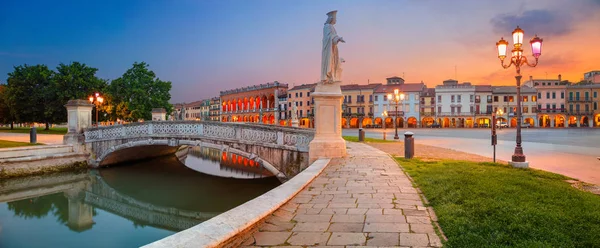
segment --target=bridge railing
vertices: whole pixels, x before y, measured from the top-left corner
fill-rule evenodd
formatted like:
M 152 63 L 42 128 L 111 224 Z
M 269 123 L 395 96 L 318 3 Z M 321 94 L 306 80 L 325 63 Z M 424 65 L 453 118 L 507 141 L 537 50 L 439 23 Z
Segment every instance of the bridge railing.
M 151 137 L 156 138 L 201 138 L 230 141 L 243 143 L 258 144 L 269 146 L 277 146 L 294 147 L 300 151 L 308 151 L 309 142 L 314 138 L 314 130 L 288 127 L 243 123 L 202 122 L 192 121 L 162 121 L 158 122 L 141 122 L 122 125 L 104 126 L 85 129 L 84 134 L 86 143 L 109 140 Z

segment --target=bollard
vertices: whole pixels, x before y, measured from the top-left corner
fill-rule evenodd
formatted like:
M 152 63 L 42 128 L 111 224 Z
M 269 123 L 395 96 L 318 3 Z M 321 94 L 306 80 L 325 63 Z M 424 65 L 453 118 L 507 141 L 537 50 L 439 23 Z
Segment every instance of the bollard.
M 365 131 L 361 128 L 359 130 L 359 134 L 358 139 L 359 137 L 359 142 L 364 142 Z
M 383 132 L 383 140 L 386 140 L 386 132 Z
M 36 133 L 37 131 L 35 127 L 31 127 L 30 132 L 30 143 L 32 144 L 36 144 L 37 142 L 37 133 Z
M 405 159 L 409 159 L 413 158 L 414 154 L 414 139 L 413 137 L 414 133 L 409 131 L 404 133 L 405 138 L 404 142 L 405 150 L 405 156 L 404 154 Z

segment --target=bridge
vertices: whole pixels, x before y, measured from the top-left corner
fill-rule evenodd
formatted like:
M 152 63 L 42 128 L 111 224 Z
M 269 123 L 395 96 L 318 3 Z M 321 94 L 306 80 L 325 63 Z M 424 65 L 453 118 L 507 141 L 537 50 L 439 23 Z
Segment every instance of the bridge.
M 154 121 L 152 122 L 142 122 L 120 125 L 95 127 L 83 129 L 85 149 L 90 153 L 89 164 L 94 167 L 101 167 L 129 161 L 155 157 L 175 153 L 182 146 L 191 146 L 210 147 L 244 156 L 255 161 L 280 178 L 291 178 L 308 166 L 309 158 L 308 154 L 310 141 L 314 138 L 314 130 L 288 127 L 243 123 L 200 122 L 196 121 Z

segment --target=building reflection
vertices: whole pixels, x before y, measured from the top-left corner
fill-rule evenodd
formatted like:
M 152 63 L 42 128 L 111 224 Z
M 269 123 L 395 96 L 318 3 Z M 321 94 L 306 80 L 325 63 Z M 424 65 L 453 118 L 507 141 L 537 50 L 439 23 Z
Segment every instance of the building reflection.
M 240 178 L 262 178 L 275 176 L 271 172 L 264 168 L 259 162 L 237 154 L 220 150 L 218 149 L 206 147 L 191 147 L 188 152 L 188 156 L 192 156 L 198 158 L 210 161 L 214 163 L 218 163 L 221 176 L 225 175 L 229 177 Z M 186 161 L 186 165 L 188 165 L 190 161 Z

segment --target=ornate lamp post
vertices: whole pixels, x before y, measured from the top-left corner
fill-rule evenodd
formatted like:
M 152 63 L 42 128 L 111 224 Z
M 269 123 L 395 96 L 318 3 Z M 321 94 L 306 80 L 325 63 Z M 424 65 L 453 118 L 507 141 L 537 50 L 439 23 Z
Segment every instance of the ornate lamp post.
M 496 112 L 496 115 L 503 118 L 503 110 L 500 108 L 498 108 Z M 501 122 L 501 120 L 497 120 L 495 124 L 494 122 L 493 125 L 495 125 L 499 126 L 500 128 L 501 126 L 502 125 L 497 125 L 498 123 L 499 122 Z
M 103 97 L 101 97 L 99 93 L 95 93 L 95 94 L 89 97 L 89 101 L 96 106 L 96 127 L 98 127 L 98 106 L 102 104 L 103 102 Z
M 399 139 L 398 132 L 397 122 L 398 114 L 398 104 L 402 102 L 404 100 L 405 96 L 403 93 L 399 93 L 399 90 L 395 88 L 393 96 L 392 94 L 389 94 L 387 95 L 389 103 L 391 104 L 395 104 L 395 119 L 394 117 L 395 134 L 394 139 L 397 140 Z
M 496 43 L 498 51 L 498 56 L 501 61 L 501 66 L 506 69 L 513 65 L 515 66 L 517 75 L 515 76 L 516 80 L 517 100 L 517 124 L 516 145 L 514 153 L 512 156 L 512 166 L 520 166 L 527 167 L 525 154 L 524 156 L 521 144 L 521 106 L 520 85 L 520 81 L 522 77 L 520 71 L 522 65 L 527 65 L 531 67 L 535 67 L 541 54 L 542 42 L 544 41 L 536 35 L 530 41 L 531 48 L 533 56 L 535 59 L 535 63 L 529 63 L 526 56 L 524 56 L 522 47 L 524 34 L 523 30 L 518 27 L 512 32 L 514 47 L 511 52 L 510 62 L 507 66 L 503 63 L 507 55 L 508 42 L 502 38 Z

